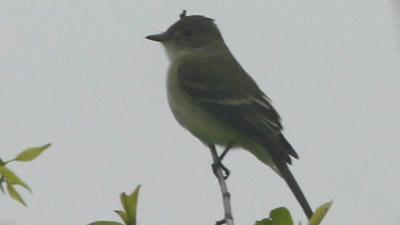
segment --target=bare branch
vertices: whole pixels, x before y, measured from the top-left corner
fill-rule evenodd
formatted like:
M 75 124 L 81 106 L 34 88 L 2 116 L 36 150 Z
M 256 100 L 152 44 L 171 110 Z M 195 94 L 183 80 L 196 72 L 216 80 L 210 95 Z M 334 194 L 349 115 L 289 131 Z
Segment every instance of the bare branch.
M 215 174 L 218 180 L 220 187 L 223 201 L 225 216 L 223 220 L 219 221 L 217 221 L 217 225 L 225 224 L 230 225 L 234 225 L 234 223 L 232 214 L 230 198 L 230 194 L 228 191 L 227 186 L 225 180 L 226 177 L 224 176 L 222 167 L 220 166 L 215 166 L 217 167 L 213 167 L 214 171 Z M 213 161 L 213 165 L 216 165 L 221 164 L 220 158 L 218 156 L 216 149 L 214 145 L 209 145 L 212 156 Z

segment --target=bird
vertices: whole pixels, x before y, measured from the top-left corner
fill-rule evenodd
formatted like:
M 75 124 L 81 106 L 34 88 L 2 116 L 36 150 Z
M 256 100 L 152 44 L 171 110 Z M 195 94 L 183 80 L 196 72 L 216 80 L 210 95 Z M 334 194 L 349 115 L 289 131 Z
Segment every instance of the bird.
M 165 32 L 147 36 L 147 39 L 161 43 L 164 47 L 170 63 L 167 73 L 167 97 L 170 108 L 177 122 L 207 146 L 215 149 L 215 145 L 225 147 L 224 156 L 230 148 L 241 148 L 250 152 L 262 162 L 272 168 L 278 175 L 284 179 L 300 204 L 308 219 L 313 215 L 313 211 L 288 166 L 292 163 L 292 158 L 299 159 L 298 155 L 282 133 L 283 128 L 279 114 L 272 105 L 271 101 L 239 63 L 230 51 L 213 19 L 200 15 L 193 15 L 187 16 L 185 10 L 180 16 L 179 20 L 169 27 Z

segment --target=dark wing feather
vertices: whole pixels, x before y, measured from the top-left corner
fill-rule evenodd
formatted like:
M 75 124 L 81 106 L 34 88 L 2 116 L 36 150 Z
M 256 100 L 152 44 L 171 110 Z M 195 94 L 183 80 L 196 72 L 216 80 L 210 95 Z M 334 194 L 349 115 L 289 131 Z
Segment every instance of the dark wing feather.
M 297 159 L 297 154 L 286 140 L 281 133 L 282 127 L 278 114 L 271 104 L 269 100 L 242 68 L 234 63 L 224 68 L 215 68 L 213 63 L 197 60 L 195 61 L 187 61 L 181 64 L 178 69 L 178 75 L 181 87 L 190 97 L 195 103 L 200 105 L 213 114 L 220 118 L 233 127 L 240 130 L 267 148 L 271 156 L 276 160 L 282 160 L 291 164 L 290 154 Z

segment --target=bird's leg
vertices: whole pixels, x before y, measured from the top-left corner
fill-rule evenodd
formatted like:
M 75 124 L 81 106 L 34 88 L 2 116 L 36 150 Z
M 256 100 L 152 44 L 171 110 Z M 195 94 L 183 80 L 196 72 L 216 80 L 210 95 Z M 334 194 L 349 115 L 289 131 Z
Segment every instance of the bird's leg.
M 235 144 L 232 142 L 230 142 L 226 147 L 220 156 L 219 157 L 216 151 L 215 146 L 216 145 L 209 145 L 209 147 L 213 155 L 215 154 L 217 156 L 212 165 L 213 170 L 214 174 L 218 177 L 216 173 L 217 168 L 221 168 L 222 169 L 224 174 L 223 175 L 225 180 L 229 177 L 230 173 L 229 169 L 226 168 L 222 163 L 222 161 L 225 156 L 232 147 Z
M 218 161 L 221 162 L 222 162 L 223 159 L 230 149 L 233 147 L 234 143 L 235 142 L 230 142 L 225 148 L 221 155 L 218 157 Z

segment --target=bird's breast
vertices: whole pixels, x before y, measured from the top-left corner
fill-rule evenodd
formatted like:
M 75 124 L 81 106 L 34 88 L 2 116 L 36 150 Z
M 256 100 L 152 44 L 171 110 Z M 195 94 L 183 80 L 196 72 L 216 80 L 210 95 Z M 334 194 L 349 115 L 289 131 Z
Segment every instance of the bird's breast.
M 167 76 L 167 93 L 169 105 L 174 116 L 181 125 L 206 144 L 216 144 L 225 146 L 235 138 L 236 134 L 236 130 L 227 125 L 192 100 L 188 94 L 183 90 L 179 84 L 179 81 L 177 73 L 177 66 L 171 63 Z

